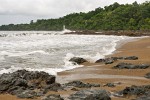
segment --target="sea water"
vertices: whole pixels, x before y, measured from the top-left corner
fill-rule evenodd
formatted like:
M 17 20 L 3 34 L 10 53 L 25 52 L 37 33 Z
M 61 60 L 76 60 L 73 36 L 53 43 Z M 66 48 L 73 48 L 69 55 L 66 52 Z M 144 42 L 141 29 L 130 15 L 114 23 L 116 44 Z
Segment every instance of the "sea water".
M 94 62 L 99 59 L 104 57 L 112 53 L 116 50 L 117 44 L 124 41 L 128 41 L 134 38 L 130 37 L 124 36 L 120 36 L 92 35 L 65 35 L 64 36 L 63 31 L 0 31 L 0 74 L 5 73 L 12 72 L 17 70 L 24 69 L 31 71 L 44 71 L 50 74 L 56 75 L 58 71 L 59 72 L 79 67 L 83 66 L 81 65 L 75 65 L 70 62 L 69 63 L 69 59 L 76 56 L 77 57 L 82 57 L 89 61 L 90 62 Z

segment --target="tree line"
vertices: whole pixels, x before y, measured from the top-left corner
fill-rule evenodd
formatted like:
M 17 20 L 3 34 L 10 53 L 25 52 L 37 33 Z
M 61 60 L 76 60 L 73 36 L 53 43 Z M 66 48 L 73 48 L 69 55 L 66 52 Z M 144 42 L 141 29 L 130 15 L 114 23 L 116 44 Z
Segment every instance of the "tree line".
M 105 30 L 150 30 L 150 1 L 147 1 L 139 5 L 137 2 L 135 2 L 131 4 L 120 4 L 116 2 L 114 4 L 107 6 L 106 6 L 103 8 L 99 7 L 92 11 L 90 11 L 87 13 L 79 12 L 81 13 L 74 13 L 55 19 L 39 19 L 35 22 L 33 22 L 33 20 L 28 24 L 15 24 L 4 25 L 0 26 L 0 30 L 10 30 L 8 31 L 14 30 L 19 31 L 26 30 L 30 31 L 31 30 L 43 30 L 48 31 L 57 30 L 61 30 L 63 29 L 63 25 L 65 25 L 67 29 L 74 30 L 94 30 L 98 31 Z

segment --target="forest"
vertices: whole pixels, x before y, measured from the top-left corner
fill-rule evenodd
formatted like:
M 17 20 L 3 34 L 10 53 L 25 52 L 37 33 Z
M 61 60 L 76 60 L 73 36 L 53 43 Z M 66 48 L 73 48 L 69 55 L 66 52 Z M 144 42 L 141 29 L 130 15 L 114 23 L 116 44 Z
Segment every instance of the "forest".
M 63 25 L 65 25 L 67 29 L 74 30 L 93 30 L 97 31 L 106 30 L 106 31 L 111 30 L 116 30 L 114 31 L 121 30 L 144 30 L 149 31 L 150 29 L 150 1 L 147 1 L 139 5 L 137 2 L 135 2 L 131 4 L 120 4 L 116 2 L 111 5 L 107 6 L 106 6 L 103 8 L 99 7 L 92 11 L 87 12 L 89 13 L 84 13 L 84 12 L 68 14 L 68 15 L 55 19 L 38 19 L 35 23 L 32 19 L 31 22 L 28 24 L 17 24 L 1 25 L 0 28 L 1 31 L 20 31 L 27 30 L 25 31 L 35 30 L 54 31 L 63 29 Z

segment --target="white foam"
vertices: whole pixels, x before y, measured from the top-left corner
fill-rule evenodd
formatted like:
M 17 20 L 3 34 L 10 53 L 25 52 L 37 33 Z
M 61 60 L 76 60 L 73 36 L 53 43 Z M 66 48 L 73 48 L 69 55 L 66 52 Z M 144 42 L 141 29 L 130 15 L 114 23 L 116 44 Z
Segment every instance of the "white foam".
M 72 69 L 79 67 L 82 67 L 82 65 L 78 65 L 68 61 L 73 57 L 81 57 L 89 61 L 90 62 L 94 62 L 99 59 L 104 57 L 114 52 L 118 43 L 127 39 L 131 39 L 129 37 L 121 36 L 114 36 L 96 35 L 59 35 L 62 34 L 66 31 L 63 31 L 59 32 L 50 32 L 50 35 L 47 31 L 47 33 L 43 32 L 38 33 L 34 32 L 32 33 L 25 32 L 26 35 L 21 36 L 17 35 L 21 33 L 9 32 L 4 34 L 11 34 L 12 36 L 13 37 L 7 37 L 3 38 L 3 36 L 0 40 L 0 62 L 7 67 L 12 67 L 8 69 L 3 68 L 0 68 L 0 73 L 4 73 L 11 72 L 15 71 L 19 69 L 26 69 L 32 71 L 44 71 L 49 73 L 55 75 L 59 72 Z M 14 34 L 17 36 L 13 36 Z M 21 34 L 23 33 L 22 31 Z

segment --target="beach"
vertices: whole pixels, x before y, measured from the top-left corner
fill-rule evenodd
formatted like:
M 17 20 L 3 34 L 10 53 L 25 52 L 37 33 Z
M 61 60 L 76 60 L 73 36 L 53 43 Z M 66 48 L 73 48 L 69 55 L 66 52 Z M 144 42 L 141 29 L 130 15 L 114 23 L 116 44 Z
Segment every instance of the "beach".
M 121 62 L 136 64 L 150 64 L 150 37 L 146 37 L 141 39 L 140 39 L 126 43 L 117 48 L 117 49 L 113 54 L 106 56 L 109 57 L 113 57 L 132 56 L 136 56 L 140 59 L 136 60 L 118 60 L 112 64 L 107 65 L 100 63 L 83 63 L 84 67 L 81 67 L 70 70 L 59 72 L 57 76 L 56 77 L 56 81 L 59 83 L 64 83 L 75 80 L 79 80 L 83 82 L 90 83 L 100 84 L 102 86 L 95 89 L 104 89 L 110 92 L 111 93 L 122 90 L 126 87 L 128 86 L 135 85 L 141 86 L 142 85 L 149 85 L 150 81 L 150 80 L 145 78 L 144 75 L 150 72 L 150 69 L 113 69 L 112 67 Z M 4 94 L 3 96 L 1 93 L 0 98 L 2 100 L 23 100 L 13 96 Z M 53 92 L 49 92 L 49 94 L 51 93 L 55 94 L 59 94 L 63 97 L 65 97 L 65 96 L 73 93 L 76 91 L 69 90 L 71 91 L 63 91 Z M 111 99 L 114 100 L 128 100 L 133 98 L 135 97 L 123 97 L 125 98 L 115 97 L 111 96 Z M 104 85 L 108 83 L 114 83 L 119 84 L 115 86 L 117 87 L 105 87 Z M 38 98 L 39 100 L 41 99 L 39 98 Z M 27 99 L 22 99 L 25 100 Z

